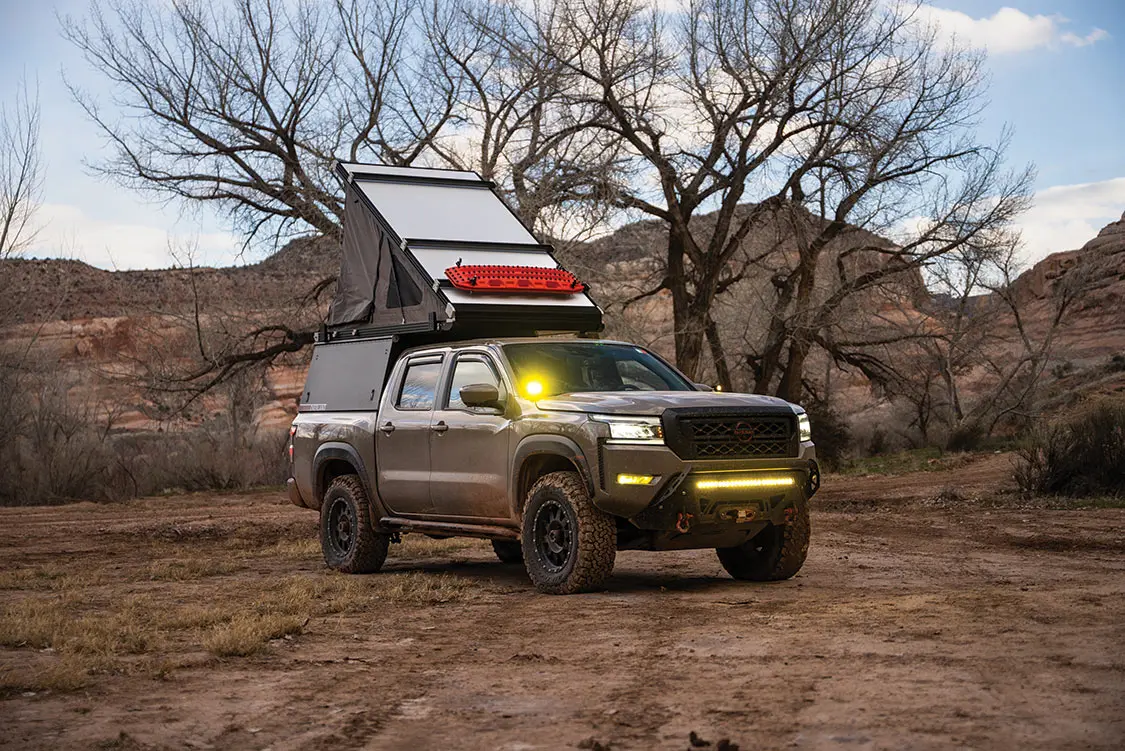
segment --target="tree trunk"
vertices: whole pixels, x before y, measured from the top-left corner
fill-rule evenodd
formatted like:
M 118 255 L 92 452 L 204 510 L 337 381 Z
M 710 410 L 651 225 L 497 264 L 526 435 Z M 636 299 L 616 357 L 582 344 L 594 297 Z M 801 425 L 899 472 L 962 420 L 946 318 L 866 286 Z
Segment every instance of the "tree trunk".
M 723 347 L 715 321 L 708 315 L 706 335 L 719 384 L 724 391 L 733 391 L 733 386 Z
M 788 362 L 787 363 L 776 393 L 777 396 L 790 402 L 799 403 L 803 395 L 803 372 L 805 363 L 810 346 L 809 342 L 803 337 L 798 337 L 790 341 Z
M 699 377 L 700 362 L 703 349 L 703 340 L 706 327 L 706 310 L 700 315 L 696 301 L 688 288 L 684 259 L 687 228 L 673 224 L 669 230 L 668 253 L 668 275 L 673 301 L 673 314 L 676 360 L 677 367 L 690 378 L 695 379 Z

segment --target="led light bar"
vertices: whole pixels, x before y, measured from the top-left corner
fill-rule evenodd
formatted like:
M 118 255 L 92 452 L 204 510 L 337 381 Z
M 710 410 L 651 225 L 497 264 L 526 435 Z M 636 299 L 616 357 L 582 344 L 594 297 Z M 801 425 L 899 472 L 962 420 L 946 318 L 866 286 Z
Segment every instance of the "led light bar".
M 616 478 L 617 484 L 624 485 L 652 485 L 658 477 L 650 475 L 618 474 Z
M 797 483 L 792 476 L 766 476 L 764 477 L 742 477 L 727 479 L 701 479 L 696 482 L 696 488 L 700 490 L 761 488 L 771 488 L 792 487 Z

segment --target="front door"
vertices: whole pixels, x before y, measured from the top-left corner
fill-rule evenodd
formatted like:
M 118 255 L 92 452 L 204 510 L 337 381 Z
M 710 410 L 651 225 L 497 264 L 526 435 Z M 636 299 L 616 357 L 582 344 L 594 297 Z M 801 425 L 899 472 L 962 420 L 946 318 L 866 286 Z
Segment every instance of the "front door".
M 458 353 L 432 418 L 431 469 L 431 493 L 436 514 L 447 518 L 508 519 L 511 515 L 508 499 L 508 486 L 510 475 L 509 420 L 502 409 L 467 406 L 460 401 L 460 388 L 473 384 L 490 384 L 497 387 L 502 401 L 506 401 L 506 388 L 495 364 L 487 353 Z
M 431 429 L 438 384 L 442 369 L 442 357 L 431 355 L 412 358 L 405 364 L 396 383 L 390 385 L 394 390 L 378 414 L 376 428 L 376 461 L 378 468 L 378 491 L 385 505 L 396 514 L 410 515 L 429 514 L 433 512 L 430 494 L 431 447 Z

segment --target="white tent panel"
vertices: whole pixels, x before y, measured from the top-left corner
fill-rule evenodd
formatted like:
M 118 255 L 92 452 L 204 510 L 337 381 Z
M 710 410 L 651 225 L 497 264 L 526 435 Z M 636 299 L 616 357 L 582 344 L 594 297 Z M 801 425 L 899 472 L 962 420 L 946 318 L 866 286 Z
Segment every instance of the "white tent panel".
M 488 243 L 534 244 L 536 240 L 488 187 L 480 185 L 462 187 L 421 183 L 365 181 L 360 178 L 356 183 L 401 239 L 425 239 Z
M 456 265 L 459 259 L 463 265 L 499 265 L 524 266 L 542 268 L 559 268 L 557 261 L 548 252 L 520 252 L 480 249 L 429 249 L 411 246 L 411 251 L 431 278 L 441 280 L 446 278 L 445 270 Z
M 481 182 L 481 178 L 477 173 L 470 171 L 460 171 L 443 169 L 408 167 L 400 167 L 381 165 L 371 165 L 359 163 L 346 163 L 342 162 L 341 165 L 350 175 L 359 174 L 414 178 L 435 178 L 445 180 L 459 180 L 476 183 Z
M 450 302 L 459 310 L 462 306 L 468 311 L 473 304 L 488 305 L 539 306 L 546 307 L 591 308 L 595 305 L 587 295 L 578 293 L 568 295 L 558 294 L 536 294 L 489 292 L 470 292 L 455 288 L 442 290 Z

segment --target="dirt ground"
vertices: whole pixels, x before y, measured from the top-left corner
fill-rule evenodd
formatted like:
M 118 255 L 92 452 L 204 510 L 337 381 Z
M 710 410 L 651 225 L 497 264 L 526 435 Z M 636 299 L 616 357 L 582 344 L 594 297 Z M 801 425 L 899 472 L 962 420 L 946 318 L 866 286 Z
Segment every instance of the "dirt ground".
M 520 567 L 499 564 L 483 542 L 409 540 L 394 548 L 385 574 L 351 578 L 325 571 L 315 542 L 315 515 L 285 504 L 279 493 L 178 497 L 112 505 L 0 510 L 0 748 L 426 749 L 689 748 L 690 733 L 718 748 L 723 738 L 743 748 L 1123 748 L 1125 740 L 1125 509 L 1018 508 L 991 495 L 1005 482 L 1006 456 L 901 477 L 829 477 L 815 503 L 813 540 L 807 565 L 794 580 L 768 585 L 736 583 L 724 574 L 712 552 L 622 553 L 606 592 L 562 598 L 535 594 Z

